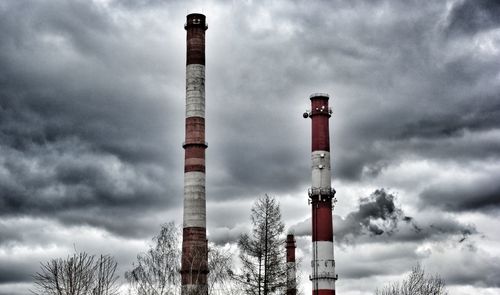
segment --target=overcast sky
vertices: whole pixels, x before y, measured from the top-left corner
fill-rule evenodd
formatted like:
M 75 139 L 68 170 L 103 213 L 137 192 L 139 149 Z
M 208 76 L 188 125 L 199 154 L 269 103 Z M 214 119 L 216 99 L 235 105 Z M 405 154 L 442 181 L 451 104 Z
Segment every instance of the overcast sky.
M 165 221 L 182 222 L 183 158 L 185 87 L 185 14 L 198 11 L 206 14 L 209 27 L 206 36 L 207 211 L 209 240 L 222 245 L 234 242 L 241 233 L 248 230 L 251 204 L 266 192 L 278 198 L 287 228 L 296 232 L 302 265 L 303 289 L 309 295 L 310 215 L 306 192 L 310 182 L 310 120 L 303 120 L 302 113 L 309 105 L 308 95 L 315 92 L 329 92 L 334 115 L 330 118 L 333 179 L 338 198 L 334 218 L 338 292 L 347 295 L 368 295 L 389 280 L 397 280 L 419 261 L 429 273 L 438 273 L 446 280 L 452 295 L 500 294 L 500 4 L 497 0 L 403 1 L 291 1 L 53 0 L 42 1 L 0 0 L 0 295 L 28 294 L 32 274 L 39 269 L 39 263 L 77 251 L 111 254 L 118 260 L 121 277 Z

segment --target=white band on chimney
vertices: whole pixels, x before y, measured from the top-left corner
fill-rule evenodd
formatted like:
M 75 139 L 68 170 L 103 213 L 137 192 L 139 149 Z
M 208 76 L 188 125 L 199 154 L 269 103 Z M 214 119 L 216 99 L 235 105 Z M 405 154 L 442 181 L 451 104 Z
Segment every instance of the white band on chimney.
M 186 68 L 186 117 L 205 117 L 205 66 L 200 64 L 189 64 Z
M 313 257 L 317 257 L 317 260 L 312 260 L 311 263 L 312 269 L 313 289 L 324 289 L 335 290 L 335 262 L 333 259 L 334 256 L 333 251 L 333 242 L 327 241 L 317 241 L 313 243 Z
M 186 172 L 184 175 L 184 214 L 183 218 L 184 222 L 183 226 L 184 228 L 191 227 L 199 227 L 206 228 L 206 218 L 205 185 L 205 173 L 196 171 L 191 172 Z
M 330 153 L 326 151 L 315 151 L 311 153 L 312 163 L 312 188 L 329 189 L 331 186 L 331 176 L 330 157 Z

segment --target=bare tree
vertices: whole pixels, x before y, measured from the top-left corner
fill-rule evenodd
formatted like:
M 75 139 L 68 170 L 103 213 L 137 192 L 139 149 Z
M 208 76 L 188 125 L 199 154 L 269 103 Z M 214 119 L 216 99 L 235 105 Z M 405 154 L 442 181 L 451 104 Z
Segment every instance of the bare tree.
M 129 283 L 131 293 L 139 295 L 167 295 L 180 294 L 180 282 L 181 238 L 180 231 L 174 223 L 170 222 L 162 226 L 159 234 L 153 238 L 154 245 L 150 246 L 147 252 L 139 254 L 133 269 L 125 274 L 125 277 Z M 208 254 L 208 267 L 210 272 L 208 278 L 208 288 L 209 294 L 236 294 L 233 289 L 234 284 L 231 283 L 231 275 L 232 257 L 230 253 L 213 244 L 210 244 Z M 203 253 L 194 253 L 192 263 L 199 260 L 195 255 L 207 255 Z M 200 269 L 197 265 L 191 264 L 190 270 Z M 192 273 L 195 278 L 198 274 Z
M 112 257 L 105 255 L 100 255 L 96 262 L 95 267 L 95 280 L 94 287 L 92 291 L 92 295 L 111 295 L 118 294 L 118 287 L 117 282 L 118 276 L 114 275 L 116 274 L 117 263 Z
M 448 293 L 446 289 L 445 283 L 443 279 L 438 275 L 426 276 L 424 269 L 418 263 L 412 270 L 408 277 L 401 282 L 395 282 L 385 286 L 381 290 L 377 289 L 375 293 L 377 295 L 447 295 Z
M 132 291 L 136 294 L 141 295 L 171 295 L 180 293 L 180 232 L 173 222 L 162 225 L 159 235 L 152 238 L 155 244 L 148 249 L 148 251 L 137 256 L 137 261 L 132 271 L 126 273 L 125 277 L 129 283 Z
M 241 235 L 238 244 L 240 251 L 240 258 L 242 265 L 242 273 L 237 277 L 244 288 L 247 294 L 258 295 L 277 294 L 282 292 L 286 285 L 286 265 L 284 253 L 284 225 L 281 219 L 281 215 L 279 205 L 275 199 L 267 194 L 256 201 L 251 211 L 251 219 L 253 226 L 252 235 L 245 234 Z
M 214 244 L 209 244 L 208 261 L 209 265 L 208 266 L 210 272 L 208 278 L 208 290 L 211 295 L 241 294 L 241 290 L 234 279 L 234 272 L 232 268 L 233 263 L 232 258 L 232 253 L 228 250 Z
M 109 295 L 117 294 L 117 286 L 116 281 L 118 277 L 115 274 L 117 263 L 111 256 L 107 256 L 101 255 L 97 260 L 95 256 L 84 253 L 76 253 L 66 259 L 53 259 L 46 263 L 41 263 L 41 271 L 34 275 L 35 290 L 30 291 L 34 294 L 41 295 Z

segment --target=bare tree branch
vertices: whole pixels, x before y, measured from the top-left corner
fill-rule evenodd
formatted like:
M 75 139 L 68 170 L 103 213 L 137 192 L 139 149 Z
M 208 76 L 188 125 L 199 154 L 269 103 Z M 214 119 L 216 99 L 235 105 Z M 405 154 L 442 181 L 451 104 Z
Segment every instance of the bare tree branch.
M 400 283 L 396 282 L 391 283 L 385 286 L 381 289 L 376 289 L 375 295 L 447 295 L 448 293 L 446 289 L 445 283 L 443 279 L 438 275 L 426 276 L 423 268 L 418 263 L 412 270 L 408 277 Z
M 149 250 L 137 256 L 137 261 L 133 269 L 124 275 L 130 285 L 131 291 L 139 295 L 171 295 L 180 293 L 180 232 L 173 222 L 162 225 L 159 236 L 152 238 L 155 244 L 148 249 Z
M 41 263 L 41 270 L 33 276 L 35 286 L 35 290 L 31 290 L 32 294 L 43 295 L 113 295 L 118 294 L 118 288 L 116 282 L 118 278 L 115 274 L 117 263 L 112 257 L 102 255 L 97 259 L 92 255 L 84 253 L 76 253 L 66 259 L 53 259 L 45 263 Z

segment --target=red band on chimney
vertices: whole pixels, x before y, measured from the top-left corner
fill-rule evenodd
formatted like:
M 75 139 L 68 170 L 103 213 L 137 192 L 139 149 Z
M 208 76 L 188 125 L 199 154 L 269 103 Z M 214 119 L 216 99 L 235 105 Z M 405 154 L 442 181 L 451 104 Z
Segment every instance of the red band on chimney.
M 207 280 L 206 280 L 208 271 L 207 254 L 208 253 L 206 235 L 206 229 L 198 227 L 183 228 L 182 263 L 181 273 L 182 275 L 182 284 L 206 284 Z
M 330 113 L 329 115 L 328 97 L 323 97 L 320 96 L 316 97 L 311 97 L 311 114 L 310 114 L 312 121 L 312 151 L 330 151 L 329 138 L 329 121 Z
M 312 204 L 313 228 L 312 237 L 312 241 L 333 241 L 333 237 L 332 212 L 332 205 L 331 200 L 319 201 L 314 201 L 313 199 Z

